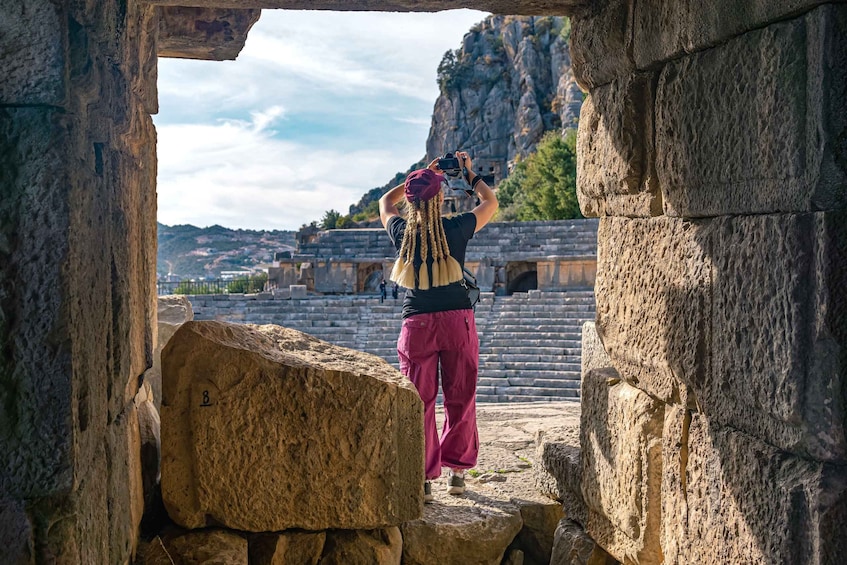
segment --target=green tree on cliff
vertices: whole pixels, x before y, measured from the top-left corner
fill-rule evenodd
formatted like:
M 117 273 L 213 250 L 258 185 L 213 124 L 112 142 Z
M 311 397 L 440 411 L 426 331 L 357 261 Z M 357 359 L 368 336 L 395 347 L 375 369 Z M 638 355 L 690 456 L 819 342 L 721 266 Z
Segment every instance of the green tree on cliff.
M 563 139 L 557 131 L 549 131 L 537 145 L 535 152 L 522 161 L 518 162 L 509 177 L 498 186 L 498 198 L 501 204 L 500 221 L 518 220 L 522 221 L 582 218 L 576 195 L 576 131 L 569 131 Z

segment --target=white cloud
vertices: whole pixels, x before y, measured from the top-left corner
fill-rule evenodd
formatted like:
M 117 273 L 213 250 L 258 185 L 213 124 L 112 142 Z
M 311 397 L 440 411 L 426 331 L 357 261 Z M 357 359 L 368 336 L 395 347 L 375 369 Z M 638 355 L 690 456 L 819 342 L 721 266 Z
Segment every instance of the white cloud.
M 330 207 L 343 213 L 368 190 L 381 184 L 423 156 L 433 105 L 437 96 L 436 69 L 445 50 L 459 47 L 463 35 L 486 14 L 465 10 L 428 14 L 285 11 L 265 10 L 249 35 L 244 49 L 236 62 L 207 62 L 159 59 L 160 114 L 156 116 L 159 144 L 159 221 L 167 224 L 186 223 L 260 229 L 291 229 L 320 218 Z

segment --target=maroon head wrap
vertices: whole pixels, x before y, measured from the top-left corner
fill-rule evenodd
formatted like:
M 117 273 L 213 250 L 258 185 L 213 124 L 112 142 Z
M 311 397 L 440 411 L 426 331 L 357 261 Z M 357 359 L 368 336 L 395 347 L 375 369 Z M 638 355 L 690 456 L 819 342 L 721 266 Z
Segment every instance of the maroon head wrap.
M 426 168 L 413 171 L 408 175 L 404 184 L 406 199 L 411 202 L 418 201 L 427 201 L 435 197 L 441 191 L 441 184 L 444 180 L 444 177 L 430 169 Z

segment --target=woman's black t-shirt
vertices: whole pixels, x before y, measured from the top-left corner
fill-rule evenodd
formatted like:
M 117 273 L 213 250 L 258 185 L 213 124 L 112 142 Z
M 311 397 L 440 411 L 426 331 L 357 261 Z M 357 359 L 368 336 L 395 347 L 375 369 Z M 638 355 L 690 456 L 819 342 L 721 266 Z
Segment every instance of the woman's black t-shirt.
M 471 309 L 471 305 L 464 287 L 459 281 L 445 286 L 431 288 L 427 290 L 407 289 L 403 305 L 402 317 L 406 318 L 416 314 L 465 309 Z M 471 211 L 449 218 L 442 218 L 444 229 L 451 255 L 463 266 L 468 241 L 472 238 L 476 228 L 476 217 Z M 407 222 L 401 216 L 394 216 L 387 222 L 386 231 L 399 252 Z M 416 271 L 422 262 L 419 254 L 420 244 L 418 239 L 414 261 Z M 427 262 L 431 280 L 432 258 Z

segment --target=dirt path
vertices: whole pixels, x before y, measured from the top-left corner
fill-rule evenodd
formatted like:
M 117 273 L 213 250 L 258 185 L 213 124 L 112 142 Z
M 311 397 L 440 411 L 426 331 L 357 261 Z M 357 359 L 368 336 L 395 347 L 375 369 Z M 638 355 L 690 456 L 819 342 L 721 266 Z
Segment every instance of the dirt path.
M 462 498 L 446 494 L 446 469 L 441 478 L 433 482 L 436 505 L 427 505 L 427 511 L 438 504 L 453 506 L 506 503 L 513 499 L 530 500 L 545 500 L 535 488 L 532 467 L 535 462 L 536 435 L 542 431 L 578 445 L 580 408 L 579 401 L 561 401 L 546 403 L 479 404 L 476 408 L 480 438 L 480 449 L 477 466 L 469 472 L 466 480 L 467 492 Z M 442 421 L 442 416 L 439 412 L 437 420 L 440 428 Z

